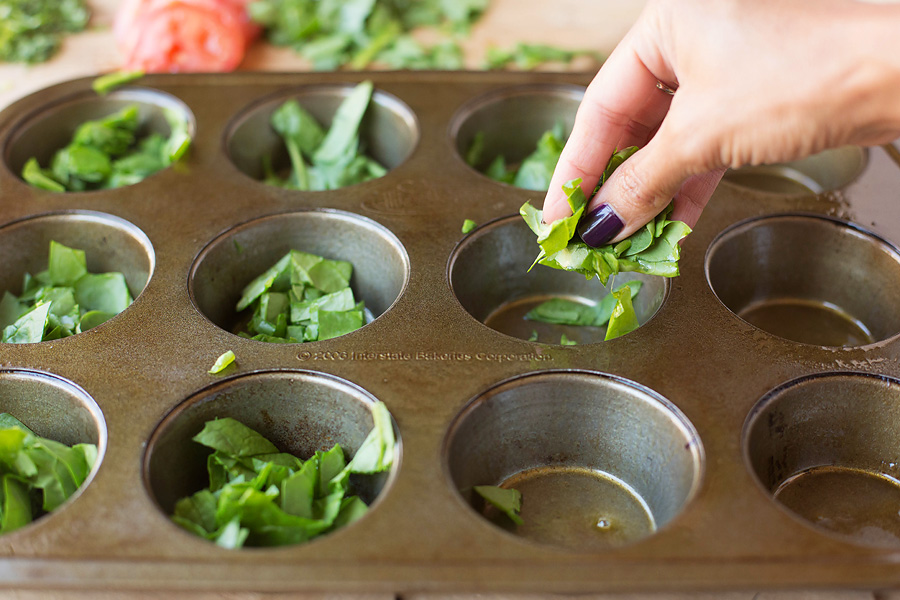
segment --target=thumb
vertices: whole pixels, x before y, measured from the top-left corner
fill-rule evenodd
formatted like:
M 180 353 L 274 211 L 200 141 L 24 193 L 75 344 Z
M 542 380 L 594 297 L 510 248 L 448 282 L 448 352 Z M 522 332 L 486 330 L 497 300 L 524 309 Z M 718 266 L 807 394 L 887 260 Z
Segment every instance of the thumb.
M 662 128 L 649 143 L 619 166 L 590 202 L 578 226 L 578 232 L 584 242 L 590 246 L 597 247 L 624 239 L 647 223 L 665 208 L 691 174 L 687 164 L 670 150 L 678 145 L 663 144 Z

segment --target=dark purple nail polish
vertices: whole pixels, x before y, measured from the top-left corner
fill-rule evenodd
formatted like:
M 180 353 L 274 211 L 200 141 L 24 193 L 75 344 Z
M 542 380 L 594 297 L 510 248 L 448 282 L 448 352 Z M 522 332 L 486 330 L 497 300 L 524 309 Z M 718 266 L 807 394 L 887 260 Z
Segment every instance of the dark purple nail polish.
M 582 218 L 577 228 L 577 233 L 586 244 L 593 247 L 598 247 L 607 243 L 617 235 L 624 228 L 624 223 L 609 204 L 603 203 Z

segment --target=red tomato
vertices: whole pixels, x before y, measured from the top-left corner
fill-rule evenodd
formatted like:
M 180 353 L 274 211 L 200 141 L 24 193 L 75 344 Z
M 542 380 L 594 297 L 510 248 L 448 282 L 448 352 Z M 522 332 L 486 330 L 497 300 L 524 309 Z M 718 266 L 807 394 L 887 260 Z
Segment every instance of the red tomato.
M 143 70 L 147 72 L 195 72 L 230 71 L 237 67 L 243 58 L 249 35 L 253 34 L 246 12 L 238 5 L 238 0 L 125 0 L 116 16 L 114 32 L 119 48 L 125 58 L 123 68 L 127 70 Z

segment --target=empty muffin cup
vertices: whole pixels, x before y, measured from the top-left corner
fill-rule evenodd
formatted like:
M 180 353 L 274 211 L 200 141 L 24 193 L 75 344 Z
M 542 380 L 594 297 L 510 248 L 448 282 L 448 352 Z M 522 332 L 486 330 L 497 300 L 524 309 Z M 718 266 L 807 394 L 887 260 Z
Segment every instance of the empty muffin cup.
M 88 273 L 122 272 L 131 294 L 135 298 L 144 290 L 154 269 L 155 255 L 150 241 L 142 231 L 132 224 L 113 215 L 84 211 L 68 211 L 40 215 L 12 222 L 0 227 L 0 252 L 4 257 L 4 268 L 0 269 L 0 295 L 4 290 L 17 297 L 21 294 L 25 274 L 35 275 L 48 268 L 50 242 L 54 241 L 74 249 L 84 250 Z
M 727 171 L 724 177 L 726 181 L 751 190 L 784 194 L 818 194 L 843 188 L 853 182 L 865 169 L 867 162 L 866 149 L 854 146 L 847 146 L 828 150 L 800 160 L 769 165 L 747 166 Z
M 609 291 L 595 278 L 588 281 L 581 275 L 540 265 L 531 266 L 540 249 L 534 235 L 520 216 L 513 216 L 497 220 L 485 225 L 463 239 L 452 254 L 449 265 L 449 281 L 456 298 L 469 314 L 492 329 L 513 337 L 546 343 L 559 344 L 563 336 L 579 344 L 602 342 L 606 334 L 606 326 L 559 325 L 526 319 L 526 315 L 537 306 L 553 298 L 561 298 L 589 306 L 596 305 Z M 610 279 L 608 286 L 617 287 L 626 282 L 636 280 L 643 283 L 632 302 L 639 322 L 642 326 L 657 312 L 664 300 L 668 284 L 663 277 L 623 272 Z
M 529 85 L 502 89 L 479 97 L 463 106 L 454 117 L 450 126 L 450 136 L 459 156 L 478 172 L 484 173 L 492 162 L 502 156 L 507 167 L 517 167 L 525 158 L 534 153 L 544 133 L 558 127 L 564 143 L 573 127 L 576 112 L 584 94 L 584 87 L 569 85 Z M 532 189 L 540 189 L 520 178 L 515 185 Z
M 581 551 L 596 551 L 632 543 L 652 535 L 678 516 L 698 487 L 704 455 L 695 429 L 674 406 L 650 390 L 615 376 L 573 371 L 535 373 L 500 383 L 473 400 L 454 421 L 444 441 L 444 456 L 450 480 L 466 504 L 498 526 L 535 542 Z M 497 486 L 521 492 L 521 524 L 517 525 L 474 491 L 474 486 Z
M 34 371 L 3 368 L 0 372 L 0 412 L 13 416 L 39 436 L 70 446 L 78 444 L 94 444 L 97 448 L 97 456 L 92 468 L 81 486 L 66 502 L 71 502 L 91 480 L 96 472 L 105 453 L 107 442 L 106 423 L 99 406 L 84 390 L 69 381 L 53 375 Z
M 858 373 L 831 373 L 805 377 L 784 384 L 762 398 L 749 416 L 744 428 L 744 449 L 746 460 L 762 488 L 779 504 L 816 529 L 852 543 L 869 546 L 900 548 L 900 448 L 897 443 L 900 432 L 900 382 L 892 378 Z
M 264 166 L 267 160 L 276 174 L 289 169 L 290 160 L 284 141 L 270 123 L 273 113 L 288 100 L 296 100 L 326 131 L 332 126 L 336 111 L 344 100 L 354 89 L 354 85 L 316 85 L 282 92 L 257 102 L 240 113 L 228 127 L 225 140 L 226 151 L 233 164 L 242 172 L 255 179 L 263 179 L 265 174 Z M 394 95 L 376 89 L 360 125 L 359 134 L 362 151 L 388 170 L 396 168 L 410 156 L 418 141 L 419 135 L 418 123 L 412 110 Z
M 306 460 L 319 451 L 327 451 L 339 443 L 348 461 L 357 452 L 373 426 L 372 407 L 376 399 L 354 384 L 329 375 L 300 371 L 272 371 L 255 373 L 226 380 L 201 390 L 184 401 L 162 420 L 148 442 L 144 457 L 144 481 L 153 499 L 166 515 L 172 515 L 177 501 L 206 487 L 209 483 L 206 459 L 212 450 L 192 440 L 208 420 L 229 417 L 256 431 L 273 443 L 279 450 Z M 386 486 L 399 461 L 395 455 L 392 470 L 374 475 L 350 475 L 351 488 L 367 505 L 371 505 Z
M 189 291 L 195 305 L 208 319 L 223 329 L 237 333 L 241 331 L 247 320 L 246 310 L 238 314 L 236 307 L 245 286 L 267 270 L 292 249 L 321 256 L 327 259 L 348 261 L 353 267 L 350 285 L 357 302 L 364 301 L 368 320 L 376 319 L 395 302 L 405 287 L 409 274 L 409 259 L 399 240 L 385 228 L 366 218 L 348 213 L 330 210 L 314 210 L 271 215 L 239 225 L 219 236 L 206 246 L 195 260 L 189 279 Z
M 137 107 L 139 126 L 136 135 L 139 140 L 153 133 L 168 137 L 172 134 L 168 117 L 186 122 L 188 134 L 192 136 L 195 129 L 194 116 L 183 102 L 170 94 L 154 90 L 133 88 L 114 91 L 102 97 L 92 92 L 75 95 L 61 100 L 27 117 L 15 128 L 4 150 L 5 162 L 15 175 L 20 176 L 25 163 L 34 156 L 42 167 L 48 167 L 55 152 L 69 144 L 77 128 L 86 121 L 104 118 L 133 104 Z
M 820 346 L 842 347 L 861 346 L 889 338 L 900 332 L 900 314 L 896 309 L 896 299 L 900 291 L 900 254 L 896 248 L 884 240 L 851 224 L 827 217 L 808 215 L 777 215 L 743 221 L 724 232 L 711 244 L 706 257 L 706 272 L 709 284 L 721 302 L 741 318 L 762 330 L 793 341 Z

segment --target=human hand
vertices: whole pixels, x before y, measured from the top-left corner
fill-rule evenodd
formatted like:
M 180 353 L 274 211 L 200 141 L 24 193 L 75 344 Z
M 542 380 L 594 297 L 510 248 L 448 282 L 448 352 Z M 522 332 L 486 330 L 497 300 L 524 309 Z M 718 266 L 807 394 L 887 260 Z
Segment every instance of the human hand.
M 636 144 L 642 148 L 616 171 L 589 205 L 578 232 L 594 247 L 625 238 L 660 212 L 674 198 L 673 218 L 694 226 L 726 168 L 790 161 L 839 145 L 874 145 L 900 137 L 900 48 L 900 6 L 864 4 L 848 0 L 716 0 L 651 0 L 630 32 L 616 48 L 587 89 L 572 132 L 555 171 L 544 204 L 544 219 L 547 223 L 571 214 L 560 186 L 580 176 L 584 192 L 590 196 L 613 150 Z M 676 91 L 673 96 L 656 86 L 658 82 Z

